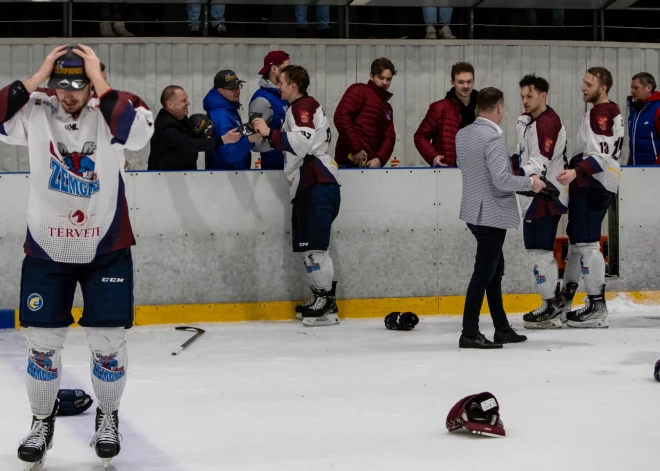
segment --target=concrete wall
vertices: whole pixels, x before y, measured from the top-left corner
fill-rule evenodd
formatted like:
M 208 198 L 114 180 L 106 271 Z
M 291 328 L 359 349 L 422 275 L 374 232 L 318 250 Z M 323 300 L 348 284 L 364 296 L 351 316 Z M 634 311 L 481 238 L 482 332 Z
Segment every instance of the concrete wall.
M 287 183 L 282 171 L 204 172 L 177 173 L 137 172 L 127 174 L 127 197 L 138 246 L 134 249 L 137 304 L 161 304 L 265 301 L 301 299 L 308 295 L 301 256 L 291 253 L 290 208 Z M 456 295 L 464 294 L 471 273 L 476 245 L 470 232 L 458 218 L 461 190 L 460 170 L 405 169 L 341 170 L 342 198 L 341 212 L 333 227 L 331 251 L 340 283 L 340 298 L 372 298 Z M 620 191 L 620 279 L 609 279 L 608 290 L 660 290 L 660 252 L 654 249 L 660 227 L 660 184 L 660 168 L 624 169 Z M 25 234 L 29 176 L 25 174 L 1 174 L 0 187 L 0 308 L 15 308 L 18 303 L 22 245 Z M 535 293 L 534 279 L 527 265 L 520 229 L 508 232 L 505 248 L 506 270 L 503 290 L 508 293 Z
M 310 92 L 325 108 L 331 121 L 337 104 L 346 88 L 352 83 L 368 80 L 370 63 L 377 57 L 386 56 L 393 61 L 399 72 L 391 86 L 397 141 L 394 153 L 405 167 L 425 164 L 413 145 L 413 135 L 431 103 L 444 97 L 450 86 L 450 70 L 453 63 L 466 59 L 476 65 L 476 87 L 494 86 L 504 90 L 507 101 L 507 118 L 504 124 L 508 145 L 512 149 L 515 144 L 514 123 L 520 112 L 518 81 L 523 74 L 534 72 L 547 78 L 551 85 L 549 104 L 557 109 L 568 131 L 570 152 L 579 120 L 586 110 L 579 88 L 585 71 L 589 66 L 604 65 L 612 70 L 614 77 L 614 87 L 610 97 L 624 108 L 632 74 L 645 70 L 658 75 L 660 45 L 621 43 L 538 42 L 464 41 L 306 40 L 223 39 L 222 43 L 213 39 L 161 38 L 104 39 L 92 38 L 88 42 L 108 65 L 109 81 L 115 87 L 137 93 L 157 112 L 160 93 L 165 86 L 175 84 L 183 86 L 191 97 L 191 113 L 202 112 L 202 102 L 216 72 L 225 68 L 234 69 L 242 79 L 247 80 L 241 100 L 246 106 L 258 85 L 257 72 L 263 63 L 263 57 L 269 50 L 283 49 L 290 53 L 293 62 L 309 69 L 311 80 Z M 11 39 L 0 41 L 0 84 L 26 78 L 37 70 L 48 51 L 62 40 Z M 28 171 L 27 150 L 1 144 L 0 149 L 0 171 Z M 128 155 L 136 169 L 146 168 L 148 149 Z M 245 118 L 247 106 L 242 111 Z

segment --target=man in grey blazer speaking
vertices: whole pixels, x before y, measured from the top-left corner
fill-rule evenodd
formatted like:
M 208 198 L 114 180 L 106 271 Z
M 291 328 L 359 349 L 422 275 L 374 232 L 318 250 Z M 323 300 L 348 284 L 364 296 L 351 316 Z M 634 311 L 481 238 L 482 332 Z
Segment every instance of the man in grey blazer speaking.
M 514 176 L 500 125 L 504 115 L 504 94 L 496 88 L 486 88 L 479 91 L 477 103 L 479 116 L 475 122 L 459 131 L 456 138 L 457 164 L 461 171 L 463 184 L 460 219 L 464 221 L 477 240 L 477 251 L 474 269 L 467 291 L 463 319 L 463 330 L 459 342 L 459 348 L 502 348 L 504 343 L 515 343 L 525 341 L 526 337 L 518 334 L 510 327 L 503 305 L 501 289 L 501 282 L 504 271 L 503 245 L 507 229 L 514 228 L 520 224 L 516 191 L 539 191 L 545 187 L 538 175 L 526 176 Z M 479 317 L 485 292 L 495 328 L 494 342 L 490 342 L 479 330 Z

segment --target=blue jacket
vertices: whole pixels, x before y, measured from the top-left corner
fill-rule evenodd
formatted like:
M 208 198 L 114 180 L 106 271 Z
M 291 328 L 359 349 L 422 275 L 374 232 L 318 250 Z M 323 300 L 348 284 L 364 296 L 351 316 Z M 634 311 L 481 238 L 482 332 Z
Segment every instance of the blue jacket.
M 249 107 L 249 113 L 258 112 L 265 117 L 272 111 L 272 119 L 269 124 L 269 128 L 278 130 L 281 129 L 284 123 L 288 104 L 287 100 L 282 100 L 280 92 L 277 87 L 265 79 L 261 79 L 260 83 L 260 89 L 255 92 L 251 100 Z M 284 156 L 282 152 L 276 149 L 271 149 L 266 140 L 262 140 L 262 142 L 256 145 L 255 150 L 261 151 L 261 165 L 263 169 L 277 169 L 282 170 L 284 167 Z
M 206 151 L 206 170 L 213 170 L 218 169 L 227 170 L 238 170 L 249 169 L 251 165 L 251 151 L 253 144 L 249 142 L 248 137 L 244 136 L 236 143 L 222 145 L 216 151 Z M 206 95 L 203 102 L 203 107 L 215 125 L 214 137 L 219 137 L 242 124 L 241 118 L 239 114 L 240 103 L 227 101 L 214 87 Z
M 628 165 L 655 165 L 660 158 L 660 92 L 655 92 L 643 105 L 641 109 L 633 106 L 632 97 L 628 97 L 629 116 L 628 121 L 629 143 L 630 152 L 629 154 Z

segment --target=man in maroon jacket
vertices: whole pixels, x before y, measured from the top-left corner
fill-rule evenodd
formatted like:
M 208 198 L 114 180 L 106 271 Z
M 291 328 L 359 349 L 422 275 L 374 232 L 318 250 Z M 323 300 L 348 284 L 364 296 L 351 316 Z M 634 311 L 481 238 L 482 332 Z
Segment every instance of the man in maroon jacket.
M 456 154 L 455 137 L 459 130 L 473 123 L 478 115 L 476 106 L 478 91 L 474 89 L 474 67 L 468 62 L 458 62 L 452 66 L 451 75 L 452 89 L 447 93 L 446 98 L 432 103 L 425 117 L 414 136 L 414 143 L 419 152 L 427 163 L 432 167 L 445 166 L 456 166 Z
M 351 85 L 346 91 L 338 105 L 334 117 L 334 122 L 339 135 L 335 151 L 335 160 L 341 167 L 362 167 L 379 168 L 385 165 L 391 156 L 394 146 L 396 136 L 393 121 L 393 108 L 388 102 L 392 95 L 388 90 L 396 71 L 392 62 L 385 58 L 378 58 L 371 65 L 370 81 L 366 84 L 359 83 Z

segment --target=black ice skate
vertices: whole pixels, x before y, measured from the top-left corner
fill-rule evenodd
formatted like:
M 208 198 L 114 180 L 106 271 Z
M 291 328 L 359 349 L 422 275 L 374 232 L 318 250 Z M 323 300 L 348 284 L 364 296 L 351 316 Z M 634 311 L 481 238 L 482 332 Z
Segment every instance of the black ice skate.
M 562 305 L 561 321 L 564 325 L 567 322 L 566 313 L 572 309 L 572 305 L 575 294 L 578 288 L 578 283 L 569 282 L 561 289 L 560 294 L 560 301 Z
M 567 326 L 574 328 L 607 328 L 609 325 L 607 320 L 608 312 L 606 304 L 604 286 L 599 295 L 589 295 L 587 298 L 587 304 L 583 307 L 577 310 L 567 313 Z
M 329 292 L 322 289 L 318 290 L 313 290 L 316 296 L 316 300 L 313 305 L 308 308 L 302 313 L 303 319 L 303 325 L 310 326 L 322 326 L 339 324 L 338 311 L 335 293 L 336 283 L 333 281 L 333 290 Z
M 311 300 L 304 303 L 300 304 L 295 307 L 296 317 L 299 321 L 303 319 L 303 312 L 308 309 L 312 307 L 316 302 L 318 297 L 318 293 L 323 290 L 318 290 L 311 286 L 310 287 L 314 296 Z M 336 291 L 337 281 L 333 281 L 332 286 L 332 290 L 327 295 L 332 298 L 333 301 L 336 301 Z
M 50 416 L 42 420 L 33 416 L 31 429 L 27 437 L 24 438 L 18 448 L 18 457 L 24 464 L 24 471 L 35 471 L 41 469 L 45 462 L 47 452 L 52 446 L 55 423 L 55 419 L 59 405 L 59 401 L 56 401 L 55 406 Z
M 103 413 L 98 407 L 95 420 L 96 428 L 96 432 L 90 443 L 90 447 L 94 447 L 98 457 L 103 459 L 105 468 L 109 466 L 111 459 L 118 455 L 120 451 L 120 444 L 121 436 L 118 431 L 119 422 L 118 419 L 118 410 L 108 414 Z
M 523 315 L 524 327 L 528 329 L 554 329 L 561 328 L 562 326 L 561 316 L 563 312 L 563 306 L 560 299 L 560 285 L 558 282 L 555 292 L 555 297 L 543 301 L 541 306 L 535 310 Z

